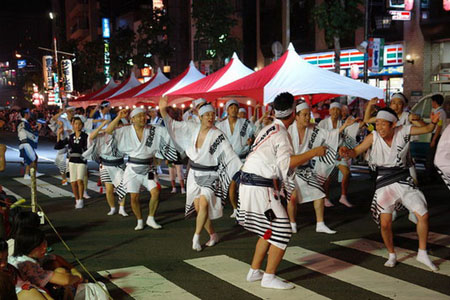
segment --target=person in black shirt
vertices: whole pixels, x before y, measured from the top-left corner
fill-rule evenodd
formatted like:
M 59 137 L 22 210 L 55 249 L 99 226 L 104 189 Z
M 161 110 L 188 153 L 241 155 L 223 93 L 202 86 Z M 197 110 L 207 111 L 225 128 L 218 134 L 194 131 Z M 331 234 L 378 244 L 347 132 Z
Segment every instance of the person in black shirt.
M 87 150 L 88 136 L 85 132 L 82 131 L 84 125 L 82 121 L 79 117 L 74 117 L 72 121 L 73 133 L 62 140 L 63 128 L 58 129 L 57 136 L 57 144 L 55 145 L 55 149 L 63 149 L 67 144 L 68 149 L 70 181 L 76 201 L 75 209 L 83 208 L 84 204 L 83 200 L 84 186 L 83 180 L 86 173 L 87 161 L 82 157 L 82 153 Z

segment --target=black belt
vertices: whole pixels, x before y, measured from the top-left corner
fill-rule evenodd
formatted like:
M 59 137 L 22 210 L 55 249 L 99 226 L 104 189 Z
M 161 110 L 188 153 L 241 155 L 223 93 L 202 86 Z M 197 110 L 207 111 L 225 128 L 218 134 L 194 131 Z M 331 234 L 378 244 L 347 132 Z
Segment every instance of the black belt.
M 129 157 L 128 162 L 131 163 L 135 164 L 148 165 L 152 164 L 153 161 L 152 158 L 148 159 L 142 159 L 131 157 Z
M 198 164 L 195 163 L 191 161 L 190 167 L 194 170 L 199 171 L 216 171 L 218 170 L 218 166 L 209 166 Z
M 377 170 L 377 177 L 380 176 L 382 177 L 376 179 L 376 189 L 395 183 L 402 180 L 406 180 L 410 175 L 410 174 L 409 170 L 404 168 L 398 167 L 387 168 L 385 167 L 377 167 L 376 172 Z
M 80 157 L 81 159 L 82 155 L 81 153 L 69 153 L 69 158 L 73 158 Z
M 124 163 L 124 159 L 123 158 L 112 160 L 110 160 L 102 158 L 101 157 L 101 161 L 102 165 L 107 166 L 113 166 L 113 167 L 122 165 Z
M 270 187 L 274 188 L 274 180 L 272 179 L 265 178 L 258 175 L 241 171 L 240 183 L 246 185 L 256 186 L 265 187 Z
M 28 144 L 31 142 L 27 139 L 23 140 L 19 140 L 19 145 L 24 144 Z
M 245 159 L 247 157 L 248 153 L 249 152 L 245 152 L 247 153 L 241 154 L 237 157 L 239 157 L 239 159 Z

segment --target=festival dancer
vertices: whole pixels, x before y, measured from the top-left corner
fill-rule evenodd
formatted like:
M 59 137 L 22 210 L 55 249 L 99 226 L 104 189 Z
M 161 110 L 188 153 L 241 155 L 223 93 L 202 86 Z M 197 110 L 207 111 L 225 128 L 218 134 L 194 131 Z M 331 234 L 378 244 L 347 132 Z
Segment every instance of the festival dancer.
M 166 112 L 167 104 L 167 98 L 161 98 L 159 105 L 162 117 L 173 140 L 180 152 L 184 151 L 191 161 L 186 184 L 187 189 L 185 215 L 188 216 L 197 211 L 196 227 L 193 239 L 192 250 L 201 251 L 200 236 L 203 226 L 211 237 L 205 246 L 214 246 L 220 239 L 215 232 L 211 221 L 220 218 L 223 212 L 222 203 L 226 198 L 231 179 L 239 170 L 242 164 L 223 133 L 214 126 L 215 120 L 215 110 L 211 104 L 205 104 L 199 108 L 198 113 L 200 120 L 200 124 L 194 122 L 178 121 L 173 120 Z
M 332 234 L 337 232 L 328 228 L 324 222 L 324 201 L 325 195 L 323 186 L 334 167 L 339 143 L 339 136 L 346 128 L 354 123 L 357 120 L 353 118 L 348 118 L 340 128 L 331 130 L 325 130 L 310 123 L 311 114 L 309 106 L 306 102 L 300 102 L 296 107 L 296 120 L 288 129 L 292 141 L 295 154 L 302 154 L 316 147 L 323 145 L 327 145 L 327 155 L 318 159 L 313 167 L 312 161 L 307 161 L 296 169 L 296 174 L 295 178 L 297 186 L 297 199 L 289 203 L 291 225 L 293 233 L 297 233 L 297 225 L 295 220 L 297 203 L 302 204 L 313 201 L 316 217 L 316 232 Z
M 151 196 L 149 203 L 149 213 L 146 222 L 146 224 L 154 229 L 160 229 L 163 227 L 155 221 L 155 215 L 159 202 L 159 188 L 155 180 L 154 173 L 151 172 L 152 166 L 152 160 L 155 156 L 157 152 L 170 160 L 175 158 L 169 155 L 173 152 L 167 148 L 169 143 L 164 140 L 169 137 L 166 129 L 160 126 L 146 125 L 147 119 L 147 115 L 145 110 L 141 108 L 135 108 L 130 114 L 132 124 L 117 128 L 121 119 L 127 117 L 127 109 L 121 110 L 113 121 L 107 127 L 105 132 L 109 134 L 114 134 L 114 138 L 117 144 L 117 150 L 129 156 L 128 162 L 123 175 L 123 183 L 127 191 L 131 196 L 131 204 L 133 212 L 137 220 L 137 225 L 134 230 L 140 230 L 144 229 L 144 223 L 142 217 L 141 207 L 139 201 L 139 193 L 142 185 L 150 192 Z
M 225 109 L 227 113 L 227 118 L 220 122 L 216 123 L 216 127 L 224 133 L 231 145 L 234 151 L 242 161 L 244 160 L 248 153 L 251 145 L 253 141 L 254 127 L 248 119 L 238 118 L 239 106 L 238 102 L 236 100 L 232 99 L 226 102 Z M 230 218 L 235 218 L 237 211 L 236 180 L 231 181 L 229 195 L 230 202 L 233 208 L 233 212 Z
M 31 118 L 31 113 L 29 109 L 22 109 L 20 112 L 21 117 L 21 121 L 17 128 L 19 143 L 20 157 L 24 158 L 25 170 L 24 179 L 30 179 L 30 169 L 35 167 L 36 173 L 36 177 L 43 175 L 37 171 L 37 162 L 38 158 L 35 150 L 37 147 L 39 137 L 38 133 L 41 128 L 41 123 L 37 123 L 37 130 L 33 129 L 29 122 L 30 116 Z
M 85 187 L 84 180 L 86 174 L 87 162 L 81 155 L 87 150 L 88 142 L 88 135 L 82 130 L 84 125 L 82 121 L 79 117 L 74 117 L 72 123 L 73 133 L 66 137 L 64 137 L 64 127 L 59 127 L 57 134 L 57 142 L 55 146 L 56 151 L 68 146 L 69 168 L 69 177 L 73 193 L 76 201 L 75 208 L 80 209 L 84 207 L 84 203 L 83 196 Z
M 282 93 L 276 97 L 274 103 L 275 119 L 273 123 L 263 128 L 258 135 L 242 168 L 239 191 L 239 204 L 237 220 L 244 228 L 256 234 L 260 237 L 257 242 L 251 266 L 247 276 L 247 281 L 256 281 L 261 280 L 261 286 L 266 288 L 283 289 L 290 289 L 294 287 L 292 284 L 284 282 L 275 277 L 275 272 L 284 254 L 292 233 L 287 211 L 285 207 L 286 201 L 281 198 L 284 193 L 285 199 L 289 199 L 295 187 L 293 170 L 316 156 L 324 156 L 327 148 L 322 146 L 313 149 L 299 155 L 295 155 L 287 128 L 295 121 L 294 104 L 294 97 L 288 93 Z M 268 255 L 266 269 L 264 273 L 259 269 L 267 253 Z M 283 191 L 279 191 L 283 187 Z
M 193 101 L 192 102 L 192 108 L 188 109 L 183 115 L 183 117 L 182 117 L 184 121 L 193 121 L 199 123 L 200 123 L 200 120 L 198 115 L 198 111 L 199 107 L 206 103 L 206 100 L 202 98 L 200 98 Z
M 338 159 L 336 162 L 336 166 L 338 169 L 338 171 L 342 173 L 341 192 L 341 196 L 339 200 L 340 203 L 348 207 L 352 207 L 352 205 L 347 198 L 347 194 L 350 176 L 350 161 L 345 159 Z M 329 111 L 331 116 L 319 122 L 318 127 L 322 128 L 326 130 L 332 130 L 338 128 L 340 128 L 343 124 L 341 117 L 341 104 L 337 102 L 332 102 Z M 356 142 L 356 135 L 359 127 L 357 123 L 355 125 L 346 129 L 346 132 L 343 132 L 345 135 L 343 142 L 348 143 L 352 141 L 353 147 Z M 331 176 L 327 180 L 325 184 L 325 189 L 326 197 L 323 204 L 327 207 L 335 206 L 329 201 L 329 187 Z
M 381 226 L 381 234 L 385 245 L 389 253 L 389 259 L 385 262 L 385 267 L 394 267 L 397 262 L 393 241 L 392 222 L 392 213 L 397 205 L 401 204 L 417 216 L 417 231 L 419 239 L 419 247 L 416 259 L 434 271 L 439 270 L 431 261 L 427 254 L 428 223 L 429 215 L 427 209 L 427 203 L 423 194 L 415 185 L 409 173 L 407 159 L 411 135 L 418 135 L 432 132 L 439 120 L 439 114 L 431 114 L 431 124 L 420 127 L 408 125 L 396 127 L 397 115 L 391 108 L 383 108 L 378 111 L 376 118 L 376 129 L 364 139 L 362 143 L 352 149 L 341 147 L 339 151 L 342 157 L 354 158 L 370 148 L 369 165 L 377 171 L 376 188 L 371 209 L 374 221 Z
M 449 189 L 450 191 L 450 126 L 446 126 L 448 127 L 443 132 L 437 147 L 435 158 L 434 162 L 438 172 Z
M 95 130 L 90 133 L 88 143 L 89 147 L 87 152 L 83 153 L 83 157 L 87 159 L 91 159 L 98 162 L 100 166 L 99 168 L 101 181 L 105 184 L 106 192 L 106 199 L 110 208 L 110 210 L 107 215 L 114 215 L 116 212 L 114 192 L 116 193 L 119 199 L 119 214 L 125 217 L 129 215 L 125 212 L 125 198 L 127 193 L 125 188 L 123 185 L 124 161 L 124 155 L 117 150 L 117 146 L 114 140 L 114 136 L 105 133 L 103 129 L 110 121 L 105 119 Z

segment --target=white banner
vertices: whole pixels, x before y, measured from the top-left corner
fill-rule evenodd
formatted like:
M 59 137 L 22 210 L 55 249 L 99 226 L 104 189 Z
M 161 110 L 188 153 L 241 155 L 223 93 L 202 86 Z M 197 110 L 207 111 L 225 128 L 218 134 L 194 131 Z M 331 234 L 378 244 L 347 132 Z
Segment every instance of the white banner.
M 73 92 L 73 80 L 72 67 L 72 63 L 70 59 L 65 59 L 61 61 L 61 66 L 63 78 L 64 88 L 65 91 L 71 93 L 69 92 Z
M 42 59 L 43 72 L 44 80 L 44 85 L 46 89 L 52 89 L 53 87 L 52 68 L 53 61 L 53 57 L 51 56 L 43 56 Z

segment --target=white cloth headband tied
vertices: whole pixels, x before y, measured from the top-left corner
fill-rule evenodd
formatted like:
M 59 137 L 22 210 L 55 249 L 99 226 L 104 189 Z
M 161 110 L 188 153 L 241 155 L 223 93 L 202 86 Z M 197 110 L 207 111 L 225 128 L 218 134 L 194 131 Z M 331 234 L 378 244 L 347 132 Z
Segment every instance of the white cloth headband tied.
M 246 113 L 246 112 L 245 108 L 239 108 L 239 112 L 243 112 Z
M 389 112 L 384 110 L 380 110 L 377 114 L 376 119 L 382 119 L 391 122 L 396 122 L 398 120 L 397 116 Z
M 276 119 L 277 118 L 283 118 L 287 117 L 291 115 L 293 111 L 293 108 L 290 108 L 286 110 L 280 110 L 274 109 Z
M 225 110 L 228 110 L 229 107 L 234 104 L 238 106 L 239 108 L 239 106 L 238 102 L 234 99 L 232 99 L 228 101 L 227 102 L 225 106 Z
M 132 118 L 138 114 L 143 113 L 145 113 L 145 110 L 142 108 L 139 107 L 134 109 L 133 110 L 130 115 L 130 118 Z
M 213 112 L 215 111 L 212 105 L 208 104 L 206 104 L 202 106 L 199 110 L 199 115 L 201 116 L 208 112 Z
M 299 103 L 296 107 L 296 113 L 298 113 L 304 109 L 309 109 L 309 105 L 305 102 L 301 102 L 303 103 Z
M 337 102 L 334 102 L 330 104 L 330 109 L 335 108 L 341 109 L 341 104 Z
M 406 103 L 406 99 L 405 98 L 402 94 L 396 93 L 392 95 L 391 100 L 391 101 L 395 98 L 401 99 L 404 103 Z
M 192 102 L 194 107 L 195 107 L 206 102 L 206 100 L 202 98 L 198 98 L 200 99 L 197 99 Z

